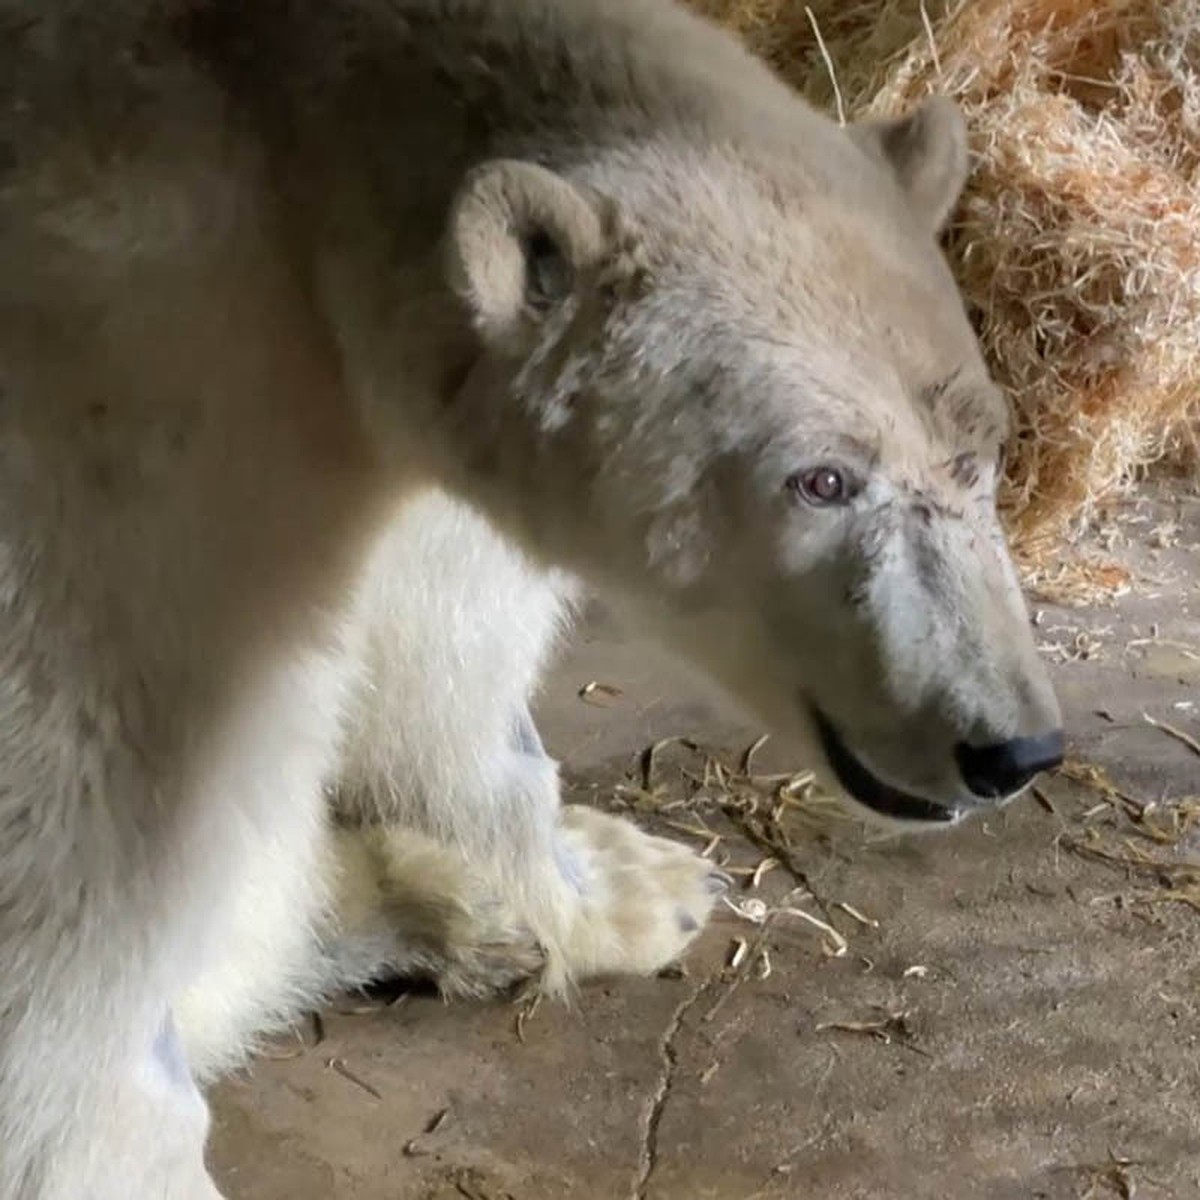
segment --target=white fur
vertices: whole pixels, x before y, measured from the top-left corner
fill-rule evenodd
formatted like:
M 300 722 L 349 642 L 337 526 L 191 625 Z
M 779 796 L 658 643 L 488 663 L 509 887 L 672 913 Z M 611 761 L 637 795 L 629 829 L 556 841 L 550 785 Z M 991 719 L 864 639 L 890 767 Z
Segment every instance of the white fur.
M 961 124 L 944 108 L 848 134 L 805 108 L 731 40 L 664 0 L 288 0 L 0 3 L 0 1200 L 215 1200 L 202 1160 L 207 1109 L 180 1062 L 205 1079 L 332 990 L 389 971 L 425 971 L 449 994 L 486 994 L 535 976 L 553 993 L 597 972 L 655 970 L 687 948 L 723 883 L 704 859 L 610 816 L 560 805 L 557 775 L 529 723 L 530 694 L 570 606 L 569 569 L 628 599 L 636 616 L 788 733 L 808 732 L 814 687 L 854 744 L 889 776 L 947 803 L 970 803 L 953 762 L 956 743 L 1046 729 L 1058 719 L 997 528 L 989 467 L 1003 420 L 933 234 L 966 169 Z M 834 510 L 793 504 L 785 478 L 838 452 L 867 478 L 861 496 Z
M 554 762 L 519 746 L 513 721 L 525 718 L 537 671 L 562 627 L 575 585 L 565 577 L 537 569 L 466 507 L 437 492 L 410 500 L 379 543 L 358 596 L 346 672 L 354 687 L 342 711 L 340 751 L 326 770 L 336 814 L 351 828 L 323 827 L 303 857 L 280 840 L 279 826 L 239 828 L 255 870 L 242 882 L 235 917 L 219 956 L 176 1005 L 193 1067 L 204 1079 L 237 1064 L 260 1034 L 276 1029 L 338 987 L 361 983 L 386 970 L 428 970 L 451 992 L 486 991 L 536 969 L 545 987 L 558 992 L 572 979 L 619 970 L 652 971 L 678 954 L 708 913 L 719 880 L 684 848 L 643 835 L 625 823 L 581 810 L 561 810 Z M 312 813 L 317 792 L 310 787 L 288 792 L 289 810 Z

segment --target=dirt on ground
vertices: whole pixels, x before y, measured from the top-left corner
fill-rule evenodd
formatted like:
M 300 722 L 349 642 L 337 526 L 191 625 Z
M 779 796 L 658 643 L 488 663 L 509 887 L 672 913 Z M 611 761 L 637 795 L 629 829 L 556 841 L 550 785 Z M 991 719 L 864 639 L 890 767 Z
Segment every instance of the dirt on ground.
M 1005 810 L 939 835 L 883 835 L 841 817 L 807 792 L 802 763 L 771 740 L 744 759 L 760 733 L 687 671 L 594 612 L 548 682 L 539 717 L 548 746 L 563 762 L 569 797 L 614 808 L 706 850 L 736 873 L 737 886 L 683 966 L 657 978 L 586 985 L 568 1006 L 446 1003 L 420 988 L 343 1001 L 215 1093 L 212 1166 L 231 1200 L 927 1200 L 1200 1200 L 1200 742 L 1200 504 L 1148 500 L 1124 510 L 1104 551 L 1133 563 L 1137 583 L 1126 597 L 1082 610 L 1036 604 L 1035 623 L 1067 713 L 1071 755 L 1066 770 Z

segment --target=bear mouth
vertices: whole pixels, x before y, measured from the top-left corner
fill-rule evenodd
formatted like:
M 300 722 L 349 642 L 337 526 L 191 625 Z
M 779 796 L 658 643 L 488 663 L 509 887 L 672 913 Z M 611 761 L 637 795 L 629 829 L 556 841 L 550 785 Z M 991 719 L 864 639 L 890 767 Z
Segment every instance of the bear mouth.
M 842 788 L 856 801 L 874 812 L 895 820 L 928 824 L 951 824 L 958 820 L 960 812 L 930 800 L 907 793 L 879 779 L 857 758 L 845 743 L 828 717 L 814 704 L 812 714 L 822 749 L 834 774 Z

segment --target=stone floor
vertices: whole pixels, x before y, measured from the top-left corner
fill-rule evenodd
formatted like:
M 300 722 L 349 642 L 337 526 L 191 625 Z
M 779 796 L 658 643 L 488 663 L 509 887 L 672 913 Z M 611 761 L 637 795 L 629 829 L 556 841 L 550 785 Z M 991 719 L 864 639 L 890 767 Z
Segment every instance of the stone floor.
M 846 950 L 802 917 L 775 911 L 764 927 L 725 907 L 679 973 L 585 987 L 572 1008 L 544 1005 L 520 1024 L 514 1004 L 451 1004 L 417 991 L 387 1006 L 344 1005 L 323 1015 L 321 1032 L 217 1090 L 212 1164 L 231 1200 L 768 1200 L 1044 1200 L 1200 1198 L 1200 833 L 1157 842 L 1150 834 L 1185 825 L 1200 784 L 1198 752 L 1143 714 L 1200 737 L 1200 507 L 1185 499 L 1126 511 L 1118 547 L 1140 575 L 1133 592 L 1111 607 L 1038 609 L 1038 630 L 1068 715 L 1072 761 L 1104 769 L 1118 792 L 1060 777 L 1003 813 L 938 836 L 880 836 L 846 820 L 793 814 L 790 863 L 743 880 L 733 899 L 755 917 L 755 904 L 800 908 L 837 928 Z M 711 852 L 749 871 L 767 856 L 741 811 L 692 793 L 709 753 L 733 764 L 759 731 L 744 724 L 687 672 L 595 616 L 549 680 L 539 717 L 575 796 L 612 806 L 638 774 L 638 753 L 658 738 L 687 734 L 701 750 L 672 745 L 657 757 L 655 780 L 667 813 L 638 815 L 703 845 L 702 825 L 721 837 Z M 768 742 L 755 770 L 803 767 Z M 593 680 L 620 690 L 578 695 Z

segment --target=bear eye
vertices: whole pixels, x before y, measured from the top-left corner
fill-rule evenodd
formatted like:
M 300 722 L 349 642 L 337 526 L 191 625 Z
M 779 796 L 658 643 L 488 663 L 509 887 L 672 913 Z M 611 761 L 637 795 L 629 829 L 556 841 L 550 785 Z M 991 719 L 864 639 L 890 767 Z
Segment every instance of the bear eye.
M 794 474 L 787 479 L 786 487 L 790 492 L 813 504 L 820 505 L 835 505 L 848 502 L 852 497 L 852 488 L 846 474 L 841 468 L 823 465 Z

